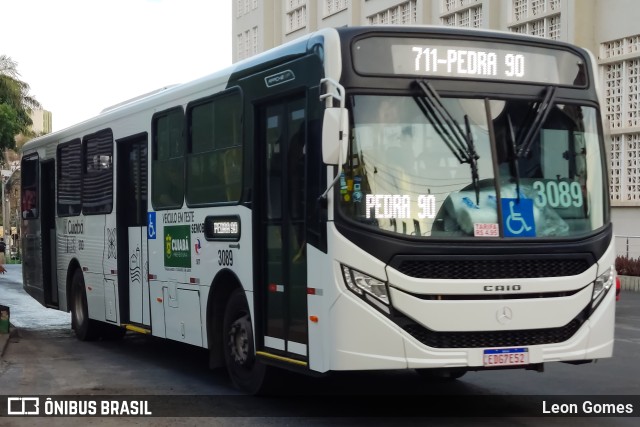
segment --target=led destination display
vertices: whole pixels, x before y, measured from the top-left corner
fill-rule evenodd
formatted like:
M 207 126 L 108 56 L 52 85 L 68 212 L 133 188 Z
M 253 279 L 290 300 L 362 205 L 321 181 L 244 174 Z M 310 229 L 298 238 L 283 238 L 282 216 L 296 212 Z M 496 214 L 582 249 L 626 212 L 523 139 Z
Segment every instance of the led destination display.
M 551 50 L 533 46 L 508 43 L 486 42 L 470 40 L 453 40 L 422 38 L 372 37 L 355 42 L 353 48 L 354 68 L 361 75 L 405 75 L 409 76 L 487 79 L 581 86 L 584 81 L 584 61 L 575 53 L 563 50 Z

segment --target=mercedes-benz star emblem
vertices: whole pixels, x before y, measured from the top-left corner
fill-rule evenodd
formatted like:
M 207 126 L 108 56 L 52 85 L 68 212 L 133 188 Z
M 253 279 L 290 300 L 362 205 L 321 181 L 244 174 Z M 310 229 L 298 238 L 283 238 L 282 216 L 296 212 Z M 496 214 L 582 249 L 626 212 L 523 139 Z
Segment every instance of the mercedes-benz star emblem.
M 512 310 L 508 307 L 504 306 L 496 312 L 496 317 L 499 323 L 505 325 L 510 322 L 513 318 L 513 314 Z

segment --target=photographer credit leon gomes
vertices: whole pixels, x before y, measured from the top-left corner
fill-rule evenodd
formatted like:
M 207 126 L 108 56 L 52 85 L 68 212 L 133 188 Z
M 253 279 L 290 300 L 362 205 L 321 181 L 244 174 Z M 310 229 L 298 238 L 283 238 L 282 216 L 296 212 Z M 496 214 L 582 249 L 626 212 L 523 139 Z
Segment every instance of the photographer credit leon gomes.
M 590 416 L 637 416 L 635 409 L 637 402 L 633 403 L 629 401 L 632 396 L 620 396 L 616 398 L 603 396 L 596 398 L 585 398 L 579 402 L 578 398 L 573 398 L 571 402 L 567 402 L 568 399 L 560 398 L 562 403 L 554 402 L 549 399 L 541 401 L 543 415 Z M 604 402 L 605 399 L 609 401 Z

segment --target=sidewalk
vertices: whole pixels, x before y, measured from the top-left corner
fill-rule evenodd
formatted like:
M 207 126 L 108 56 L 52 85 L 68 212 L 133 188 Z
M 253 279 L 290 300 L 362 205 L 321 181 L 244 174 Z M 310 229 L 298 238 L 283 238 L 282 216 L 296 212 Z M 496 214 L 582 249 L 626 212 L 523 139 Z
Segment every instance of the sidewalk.
M 22 264 L 5 264 L 6 273 L 0 275 L 0 305 L 9 307 L 10 311 L 9 326 L 9 333 L 0 333 L 0 358 L 4 353 L 10 341 L 14 342 L 23 328 L 36 328 L 41 330 L 54 329 L 69 329 L 71 324 L 70 314 L 62 311 L 43 307 L 40 303 L 24 291 L 22 280 Z M 7 323 L 3 323 L 3 330 L 6 330 Z
M 0 278 L 2 282 L 9 281 L 21 280 L 21 265 L 19 270 L 13 265 L 9 265 L 4 262 L 4 254 L 0 254 L 0 262 L 6 270 L 5 274 L 0 274 Z M 9 323 L 9 333 L 0 333 L 0 359 L 1 359 L 5 351 L 10 339 L 16 331 L 15 327 Z M 4 305 L 2 300 L 0 301 L 0 305 Z

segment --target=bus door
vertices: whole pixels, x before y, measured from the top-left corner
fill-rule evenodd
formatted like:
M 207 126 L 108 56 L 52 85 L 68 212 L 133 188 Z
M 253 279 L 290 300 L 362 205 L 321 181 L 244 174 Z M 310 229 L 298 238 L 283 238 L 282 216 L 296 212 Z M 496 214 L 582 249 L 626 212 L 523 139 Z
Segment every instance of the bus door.
M 41 194 L 41 228 L 42 250 L 42 269 L 45 306 L 50 307 L 59 307 L 56 263 L 56 233 L 55 214 L 56 210 L 55 197 L 55 161 L 50 160 L 41 162 L 40 184 Z
M 256 246 L 257 256 L 262 264 L 261 273 L 257 279 L 260 288 L 259 301 L 264 301 L 262 314 L 265 351 L 292 358 L 306 360 L 308 338 L 307 321 L 307 282 L 305 189 L 306 185 L 306 162 L 305 149 L 306 113 L 304 97 L 295 97 L 266 105 L 260 109 L 261 140 L 259 144 L 259 182 L 261 187 L 260 212 L 260 244 Z
M 117 144 L 118 149 L 117 168 L 117 203 L 116 212 L 118 283 L 121 319 L 122 323 L 131 322 L 150 326 L 149 286 L 148 279 L 147 218 L 148 183 L 148 148 L 147 133 L 119 140 Z

